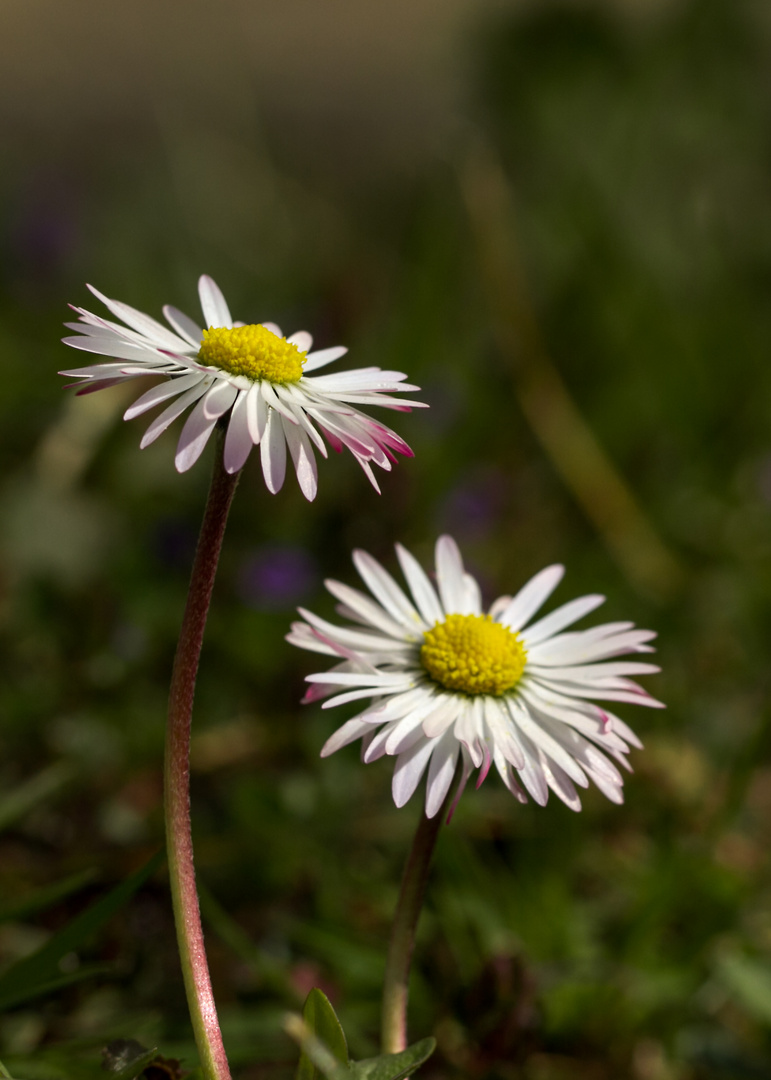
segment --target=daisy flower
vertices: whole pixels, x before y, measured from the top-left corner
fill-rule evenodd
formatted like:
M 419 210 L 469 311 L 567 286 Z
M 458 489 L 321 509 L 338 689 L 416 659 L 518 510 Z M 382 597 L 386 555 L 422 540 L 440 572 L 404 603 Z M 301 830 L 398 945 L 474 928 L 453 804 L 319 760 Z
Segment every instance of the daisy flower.
M 367 764 L 386 754 L 396 757 L 392 787 L 394 801 L 399 808 L 410 799 L 427 770 L 425 813 L 432 818 L 443 804 L 460 761 L 461 781 L 456 802 L 472 771 L 478 769 L 478 788 L 493 765 L 518 801 L 527 802 L 525 791 L 540 805 L 546 805 L 550 789 L 574 811 L 582 809 L 576 787 L 587 787 L 590 780 L 613 802 L 622 803 L 622 776 L 614 761 L 628 769 L 626 753 L 642 744 L 624 721 L 590 699 L 664 707 L 628 677 L 659 671 L 653 664 L 611 659 L 629 653 L 648 653 L 654 633 L 625 622 L 608 623 L 583 630 L 565 630 L 605 601 L 600 595 L 581 596 L 533 622 L 535 615 L 563 577 L 564 567 L 553 564 L 537 574 L 514 596 L 501 596 L 484 614 L 478 582 L 465 571 L 459 550 L 452 537 L 442 536 L 436 544 L 436 588 L 414 557 L 400 545 L 395 548 L 410 594 L 369 554 L 357 550 L 352 559 L 371 596 L 334 580 L 325 585 L 339 603 L 337 611 L 355 625 L 338 626 L 300 608 L 304 621 L 293 623 L 288 642 L 340 660 L 331 670 L 306 676 L 311 685 L 303 702 L 326 698 L 323 708 L 369 699 L 364 708 L 331 736 L 321 751 L 324 757 L 361 738 L 363 759 Z
M 285 338 L 274 323 L 248 325 L 233 321 L 222 292 L 206 274 L 198 282 L 205 329 L 179 310 L 167 305 L 162 309 L 171 330 L 142 312 L 88 288 L 122 322 L 118 323 L 73 306 L 80 320 L 65 324 L 79 335 L 62 339 L 68 346 L 110 358 L 106 362 L 60 372 L 80 380 L 78 394 L 88 393 L 141 376 L 159 376 L 165 380 L 140 396 L 123 415 L 127 421 L 165 402 L 167 406 L 154 418 L 141 441 L 142 449 L 154 441 L 188 408 L 192 409 L 181 432 L 175 459 L 177 471 L 185 472 L 197 461 L 218 421 L 226 418 L 224 465 L 229 474 L 241 470 L 253 446 L 260 445 L 263 474 L 269 491 L 276 494 L 284 482 L 288 447 L 302 493 L 311 501 L 317 492 L 317 466 L 313 447 L 327 457 L 326 440 L 337 452 L 348 447 L 378 492 L 372 464 L 390 471 L 395 451 L 412 457 L 410 447 L 392 430 L 352 406 L 359 404 L 374 405 L 405 412 L 424 404 L 412 401 L 407 404 L 390 395 L 420 389 L 404 382 L 405 374 L 372 367 L 313 377 L 308 375 L 342 357 L 348 351 L 343 345 L 311 352 L 312 336 L 304 330 Z

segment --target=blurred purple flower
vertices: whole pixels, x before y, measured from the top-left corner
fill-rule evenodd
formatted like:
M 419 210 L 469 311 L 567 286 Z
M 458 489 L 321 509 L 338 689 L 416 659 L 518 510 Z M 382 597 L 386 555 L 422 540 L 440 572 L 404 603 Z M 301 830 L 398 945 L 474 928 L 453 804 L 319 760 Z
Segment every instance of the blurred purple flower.
M 319 574 L 315 558 L 305 549 L 295 545 L 264 544 L 243 562 L 238 575 L 238 592 L 244 603 L 253 608 L 263 611 L 276 611 L 291 608 L 310 597 L 317 585 Z

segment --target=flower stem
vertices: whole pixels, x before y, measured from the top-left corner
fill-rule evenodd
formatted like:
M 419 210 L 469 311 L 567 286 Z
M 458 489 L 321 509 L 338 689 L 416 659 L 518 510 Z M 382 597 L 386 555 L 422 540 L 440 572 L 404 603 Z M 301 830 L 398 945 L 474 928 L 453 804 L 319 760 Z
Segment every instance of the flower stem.
M 407 1048 L 407 1011 L 410 969 L 417 926 L 423 903 L 431 861 L 441 825 L 445 820 L 454 794 L 453 785 L 438 813 L 429 820 L 422 811 L 403 874 L 400 893 L 393 921 L 386 964 L 381 1016 L 381 1048 L 383 1053 L 398 1053 Z
M 172 672 L 169 701 L 165 761 L 165 812 L 168 860 L 176 932 L 187 999 L 204 1077 L 208 1080 L 231 1080 L 215 1006 L 205 949 L 195 877 L 190 815 L 189 766 L 191 720 L 196 677 L 206 621 L 227 517 L 240 474 L 226 474 L 222 459 L 222 436 L 217 441 L 215 463 L 192 571 L 190 585 Z

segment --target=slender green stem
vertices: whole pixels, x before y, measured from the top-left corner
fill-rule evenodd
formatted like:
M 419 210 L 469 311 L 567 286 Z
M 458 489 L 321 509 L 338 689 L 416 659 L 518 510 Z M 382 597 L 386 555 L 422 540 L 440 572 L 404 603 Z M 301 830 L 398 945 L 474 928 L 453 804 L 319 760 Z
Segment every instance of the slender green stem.
M 165 764 L 165 811 L 168 859 L 172 898 L 179 951 L 189 1009 L 204 1076 L 208 1080 L 231 1080 L 214 1001 L 205 949 L 195 877 L 190 815 L 189 762 L 191 720 L 196 677 L 206 621 L 227 517 L 239 476 L 226 474 L 222 461 L 222 437 L 218 441 L 213 473 L 196 552 L 184 616 L 173 667 L 169 700 Z
M 441 825 L 445 821 L 454 793 L 453 783 L 440 811 L 430 819 L 422 812 L 403 874 L 400 893 L 393 921 L 386 964 L 381 1016 L 381 1048 L 383 1053 L 398 1053 L 407 1048 L 407 1011 L 410 969 L 417 926 L 423 903 L 431 861 Z

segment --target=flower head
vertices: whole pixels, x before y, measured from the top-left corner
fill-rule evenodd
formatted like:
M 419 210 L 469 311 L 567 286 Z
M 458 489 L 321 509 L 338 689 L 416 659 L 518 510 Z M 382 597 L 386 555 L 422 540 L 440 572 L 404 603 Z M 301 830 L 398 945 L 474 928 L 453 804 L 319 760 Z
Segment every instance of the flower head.
M 313 446 L 326 458 L 326 440 L 337 452 L 347 446 L 379 492 L 371 464 L 390 470 L 395 451 L 412 457 L 410 448 L 394 431 L 353 407 L 359 403 L 403 411 L 425 406 L 418 402 L 405 403 L 390 395 L 419 389 L 404 382 L 405 374 L 371 367 L 309 378 L 309 374 L 342 357 L 348 350 L 340 345 L 311 353 L 312 335 L 300 330 L 286 339 L 274 323 L 249 325 L 234 323 L 219 287 L 206 274 L 199 279 L 199 294 L 206 328 L 201 329 L 191 318 L 167 304 L 163 310 L 171 330 L 145 314 L 88 287 L 122 323 L 116 323 L 74 306 L 80 320 L 65 324 L 79 335 L 62 339 L 67 345 L 111 358 L 106 362 L 60 372 L 80 380 L 78 393 L 88 393 L 141 376 L 161 376 L 165 381 L 142 394 L 124 414 L 124 420 L 133 418 L 163 403 L 167 404 L 148 427 L 140 444 L 143 449 L 161 435 L 187 408 L 192 408 L 180 435 L 174 464 L 181 473 L 189 469 L 200 456 L 219 419 L 227 419 L 223 464 L 230 474 L 242 469 L 253 446 L 260 445 L 265 484 L 273 494 L 279 491 L 284 481 L 288 448 L 302 492 L 311 501 L 317 491 L 317 468 Z
M 338 658 L 339 662 L 327 672 L 309 675 L 305 702 L 327 698 L 322 708 L 369 699 L 363 710 L 340 727 L 322 747 L 323 757 L 360 738 L 363 760 L 368 763 L 386 754 L 396 757 L 392 788 L 397 807 L 409 801 L 427 769 L 426 815 L 436 815 L 448 792 L 460 760 L 462 769 L 459 795 L 474 768 L 479 770 L 478 788 L 493 763 L 508 788 L 519 801 L 526 802 L 526 790 L 539 805 L 546 805 L 550 789 L 574 811 L 582 808 L 575 786 L 587 787 L 590 780 L 613 802 L 622 803 L 622 776 L 611 758 L 628 769 L 626 753 L 640 742 L 625 722 L 590 699 L 664 707 L 628 677 L 659 671 L 653 664 L 611 659 L 629 653 L 649 653 L 654 632 L 635 629 L 631 622 L 606 623 L 586 630 L 563 631 L 603 602 L 604 596 L 590 595 L 571 601 L 534 622 L 533 618 L 560 581 L 565 569 L 557 564 L 540 571 L 514 597 L 502 596 L 483 614 L 479 584 L 465 569 L 456 543 L 447 535 L 436 542 L 436 589 L 414 557 L 400 545 L 395 549 L 409 589 L 409 596 L 376 560 L 361 550 L 354 553 L 354 564 L 372 596 L 332 580 L 325 584 L 339 602 L 338 611 L 355 625 L 338 626 L 300 608 L 304 621 L 294 623 L 286 640 L 300 647 Z

